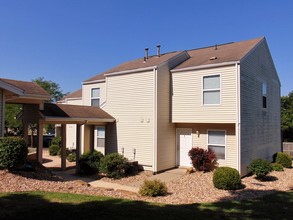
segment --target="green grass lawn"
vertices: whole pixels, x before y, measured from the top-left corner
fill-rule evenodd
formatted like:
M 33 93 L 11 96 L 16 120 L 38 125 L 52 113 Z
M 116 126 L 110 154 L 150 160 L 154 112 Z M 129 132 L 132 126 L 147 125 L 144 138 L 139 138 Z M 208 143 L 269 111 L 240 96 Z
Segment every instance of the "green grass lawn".
M 58 219 L 67 220 L 80 219 L 84 219 L 88 220 L 93 219 L 158 219 L 162 220 L 167 219 L 279 219 L 293 219 L 293 191 L 289 192 L 278 192 L 260 199 L 256 200 L 238 201 L 200 204 L 182 205 L 166 205 L 112 198 L 62 193 L 37 192 L 15 193 L 0 193 L 0 219 L 34 219 L 39 218 L 40 220 L 47 219 L 53 220 Z

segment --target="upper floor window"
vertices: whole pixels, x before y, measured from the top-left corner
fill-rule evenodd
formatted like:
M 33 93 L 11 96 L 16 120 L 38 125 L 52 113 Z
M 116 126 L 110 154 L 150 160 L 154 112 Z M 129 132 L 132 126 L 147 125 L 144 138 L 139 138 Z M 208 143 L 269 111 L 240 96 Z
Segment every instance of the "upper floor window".
M 214 75 L 210 76 L 204 76 L 203 79 L 203 103 L 204 105 L 215 104 L 220 104 L 220 75 Z
M 226 137 L 226 132 L 224 131 L 218 131 L 214 130 L 216 131 L 208 131 L 208 148 L 214 151 L 215 154 L 217 159 L 225 159 Z
M 99 107 L 100 105 L 100 88 L 93 88 L 91 91 L 91 106 L 94 106 Z
M 262 106 L 263 108 L 267 108 L 267 85 L 264 81 L 262 84 Z

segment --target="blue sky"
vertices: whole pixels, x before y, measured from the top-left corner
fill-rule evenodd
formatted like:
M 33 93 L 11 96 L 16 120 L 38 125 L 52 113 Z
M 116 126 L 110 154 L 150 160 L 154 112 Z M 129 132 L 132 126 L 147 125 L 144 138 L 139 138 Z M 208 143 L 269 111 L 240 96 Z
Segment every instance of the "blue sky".
M 56 81 L 64 92 L 71 92 L 81 87 L 81 82 L 120 63 L 144 56 L 144 47 L 150 47 L 150 54 L 154 54 L 156 45 L 161 44 L 161 53 L 173 51 L 203 47 L 211 45 L 244 40 L 265 36 L 268 42 L 272 56 L 282 84 L 281 94 L 286 95 L 293 90 L 293 63 L 292 59 L 293 45 L 293 0 L 276 1 L 270 0 L 248 0 L 244 1 L 226 0 L 182 0 L 178 1 L 156 0 L 141 1 L 137 0 L 109 0 L 105 1 L 93 0 L 0 0 L 0 77 L 29 81 L 41 76 L 48 80 Z

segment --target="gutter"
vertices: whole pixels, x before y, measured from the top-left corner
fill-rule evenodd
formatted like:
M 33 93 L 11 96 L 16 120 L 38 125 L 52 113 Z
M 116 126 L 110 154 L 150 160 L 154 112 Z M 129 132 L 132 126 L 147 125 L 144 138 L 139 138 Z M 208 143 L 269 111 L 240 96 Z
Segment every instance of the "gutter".
M 97 83 L 103 82 L 107 81 L 104 79 L 100 79 L 102 80 L 87 81 L 83 81 L 82 84 L 85 85 Z
M 240 64 L 235 64 L 236 72 L 236 106 L 237 113 L 236 130 L 237 141 L 238 157 L 238 170 L 241 176 L 241 107 L 240 86 Z
M 155 68 L 153 69 L 154 75 L 154 85 L 153 102 L 153 168 L 153 174 L 157 173 L 157 68 Z
M 239 64 L 239 61 L 232 61 L 230 62 L 226 62 L 214 64 L 200 65 L 201 66 L 190 67 L 179 69 L 175 69 L 171 70 L 171 73 L 181 72 L 185 71 L 196 70 L 210 68 L 212 68 L 226 66 L 232 65 Z
M 128 70 L 117 72 L 116 72 L 105 74 L 105 77 L 109 76 L 118 75 L 132 73 L 143 72 L 149 70 L 153 70 L 157 68 L 157 66 L 153 66 L 149 67 L 141 68 L 136 69 Z

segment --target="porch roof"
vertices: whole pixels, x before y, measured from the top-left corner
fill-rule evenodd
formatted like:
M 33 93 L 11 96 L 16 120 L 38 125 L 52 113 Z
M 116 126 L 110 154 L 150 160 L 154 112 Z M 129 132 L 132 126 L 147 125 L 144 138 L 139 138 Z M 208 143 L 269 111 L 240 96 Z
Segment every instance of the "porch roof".
M 4 89 L 6 91 L 5 98 L 7 103 L 26 103 L 35 104 L 40 103 L 45 100 L 50 100 L 50 95 L 41 87 L 37 84 L 33 82 L 22 81 L 9 79 L 0 78 L 0 88 Z
M 73 124 L 97 124 L 102 123 L 113 122 L 116 120 L 112 116 L 100 108 L 91 106 L 71 105 L 44 103 L 44 110 L 40 110 L 41 114 L 41 122 L 44 123 Z

